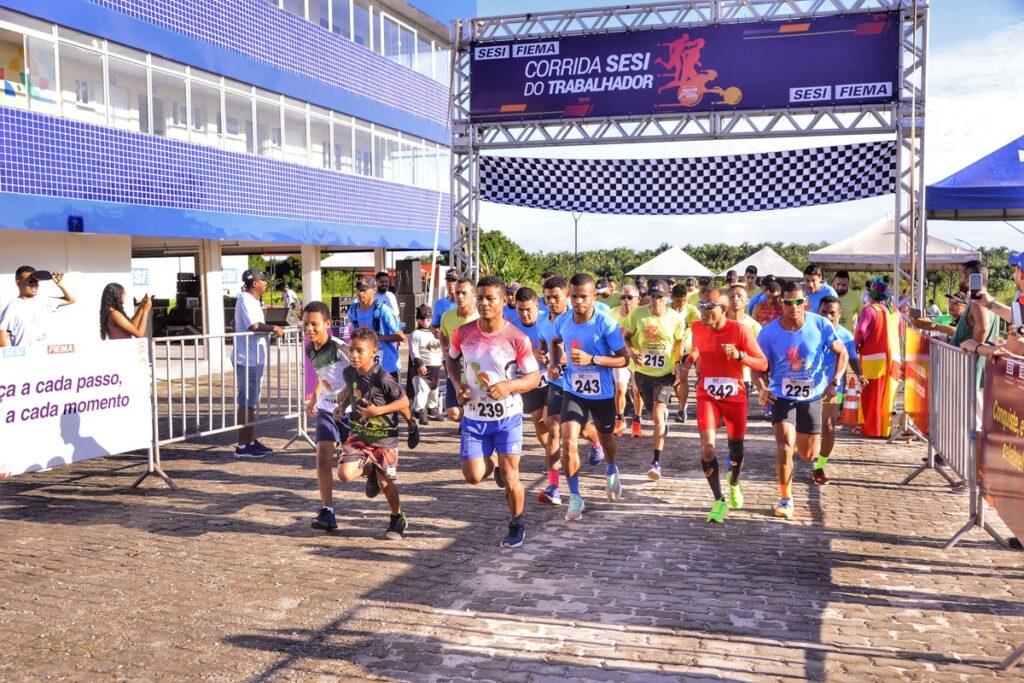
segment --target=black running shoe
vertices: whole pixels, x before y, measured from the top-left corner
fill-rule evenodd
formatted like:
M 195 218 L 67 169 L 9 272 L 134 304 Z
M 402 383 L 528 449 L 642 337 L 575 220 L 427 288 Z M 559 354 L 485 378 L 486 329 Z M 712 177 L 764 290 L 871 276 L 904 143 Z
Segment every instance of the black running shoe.
M 420 442 L 420 435 L 417 424 L 414 421 L 409 424 L 407 439 L 407 444 L 410 449 L 415 449 Z
M 317 517 L 311 522 L 311 528 L 329 531 L 335 530 L 338 528 L 335 513 L 326 507 L 323 507 Z
M 387 529 L 384 534 L 384 538 L 390 540 L 395 540 L 403 538 L 409 526 L 405 515 L 402 512 L 399 516 L 392 515 Z
M 373 468 L 368 475 L 365 487 L 365 493 L 368 498 L 375 498 L 380 492 L 380 486 L 377 477 L 377 472 L 375 468 Z

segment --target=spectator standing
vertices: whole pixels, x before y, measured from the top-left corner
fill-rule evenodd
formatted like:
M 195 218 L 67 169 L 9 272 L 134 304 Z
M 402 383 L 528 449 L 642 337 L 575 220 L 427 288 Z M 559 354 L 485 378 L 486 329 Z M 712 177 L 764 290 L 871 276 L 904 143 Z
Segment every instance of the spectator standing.
M 374 295 L 374 299 L 381 301 L 388 305 L 397 316 L 400 310 L 396 295 L 390 291 L 390 275 L 385 271 L 381 271 L 376 274 L 376 291 Z
M 240 426 L 234 456 L 241 458 L 262 458 L 273 451 L 255 438 L 255 428 L 250 424 L 255 420 L 256 410 L 261 398 L 262 379 L 266 362 L 268 346 L 268 333 L 283 338 L 284 330 L 280 327 L 266 324 L 261 299 L 268 286 L 269 276 L 257 269 L 247 269 L 242 276 L 242 295 L 236 300 L 234 326 L 235 333 L 251 332 L 252 334 L 235 338 L 234 361 L 236 368 L 236 386 L 238 390 L 236 421 Z
M 284 284 L 282 293 L 283 305 L 288 311 L 299 307 L 297 294 L 286 284 Z
M 100 339 L 118 339 L 137 338 L 146 336 L 146 330 L 150 312 L 152 308 L 152 301 L 147 293 L 136 308 L 133 316 L 129 319 L 124 308 L 126 293 L 122 285 L 115 283 L 109 283 L 104 289 L 101 296 L 100 313 Z
M 431 321 L 431 327 L 438 338 L 440 337 L 441 316 L 448 310 L 456 307 L 455 294 L 456 283 L 459 279 L 459 275 L 454 269 L 449 268 L 445 276 L 446 295 L 441 297 L 434 303 Z
M 61 307 L 73 304 L 76 298 L 63 285 L 63 273 L 38 270 L 31 266 L 21 266 L 15 272 L 15 281 L 19 291 L 19 296 L 8 303 L 0 313 L 0 346 L 25 346 L 46 342 L 49 315 Z M 40 282 L 51 279 L 61 292 L 61 297 L 39 297 Z
M 934 299 L 929 299 L 929 305 L 926 311 L 926 315 L 930 317 L 936 317 L 941 315 L 941 311 L 937 305 Z
M 857 354 L 860 359 L 864 380 L 860 400 L 861 433 L 865 436 L 887 438 L 891 435 L 892 419 L 901 371 L 902 355 L 901 351 L 902 319 L 892 302 L 889 286 L 882 277 L 876 277 L 868 285 L 868 294 L 871 304 L 863 309 L 858 319 L 855 334 Z
M 842 270 L 836 272 L 832 284 L 837 296 L 840 300 L 842 312 L 840 320 L 840 325 L 850 332 L 854 332 L 857 317 L 864 306 L 864 299 L 862 293 L 851 289 L 851 279 L 848 271 Z

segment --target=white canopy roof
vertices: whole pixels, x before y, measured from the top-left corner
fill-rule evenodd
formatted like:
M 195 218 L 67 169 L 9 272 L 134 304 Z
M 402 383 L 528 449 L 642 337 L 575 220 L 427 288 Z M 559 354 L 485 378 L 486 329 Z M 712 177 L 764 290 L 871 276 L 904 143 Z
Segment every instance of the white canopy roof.
M 374 251 L 339 251 L 323 258 L 321 262 L 321 268 L 330 269 L 338 269 L 362 271 L 371 271 L 375 269 Z M 394 267 L 396 260 L 410 258 L 420 258 L 422 263 L 430 264 L 431 252 L 420 252 L 388 251 L 385 255 L 385 261 L 388 268 Z
M 836 270 L 859 270 L 880 271 L 891 270 L 893 266 L 895 223 L 894 218 L 890 216 L 878 220 L 857 234 L 808 255 L 809 261 Z M 981 258 L 979 252 L 970 250 L 929 235 L 926 247 L 926 270 L 958 270 L 964 262 Z M 902 234 L 900 252 L 905 258 L 909 248 L 909 238 Z
M 763 277 L 767 275 L 788 279 L 801 278 L 803 273 L 787 261 L 771 248 L 767 246 L 722 272 L 720 275 L 724 277 L 729 270 L 734 270 L 741 279 L 749 265 L 757 266 L 758 277 Z
M 658 276 L 688 276 L 699 277 L 703 276 L 714 277 L 713 273 L 678 247 L 673 246 L 645 263 L 625 274 L 631 276 L 638 275 L 647 277 Z

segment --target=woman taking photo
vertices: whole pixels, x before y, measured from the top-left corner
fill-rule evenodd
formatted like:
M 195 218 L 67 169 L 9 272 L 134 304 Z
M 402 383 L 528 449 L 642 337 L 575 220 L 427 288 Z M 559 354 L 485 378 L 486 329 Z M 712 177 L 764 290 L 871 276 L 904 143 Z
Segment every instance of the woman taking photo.
M 149 295 L 145 296 L 136 308 L 134 315 L 129 319 L 124 309 L 125 289 L 119 283 L 109 283 L 102 292 L 100 310 L 100 331 L 101 339 L 123 339 L 145 336 L 149 316 L 152 306 L 152 301 Z

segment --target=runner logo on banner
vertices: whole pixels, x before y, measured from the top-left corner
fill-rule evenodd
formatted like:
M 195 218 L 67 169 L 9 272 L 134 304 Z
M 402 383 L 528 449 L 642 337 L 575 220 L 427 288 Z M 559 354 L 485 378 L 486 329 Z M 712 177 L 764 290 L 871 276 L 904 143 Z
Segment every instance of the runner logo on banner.
M 0 478 L 21 474 L 97 457 L 117 454 L 148 447 L 152 440 L 151 372 L 146 339 L 130 339 L 68 344 L 0 348 L 0 442 L 6 445 L 0 453 Z

